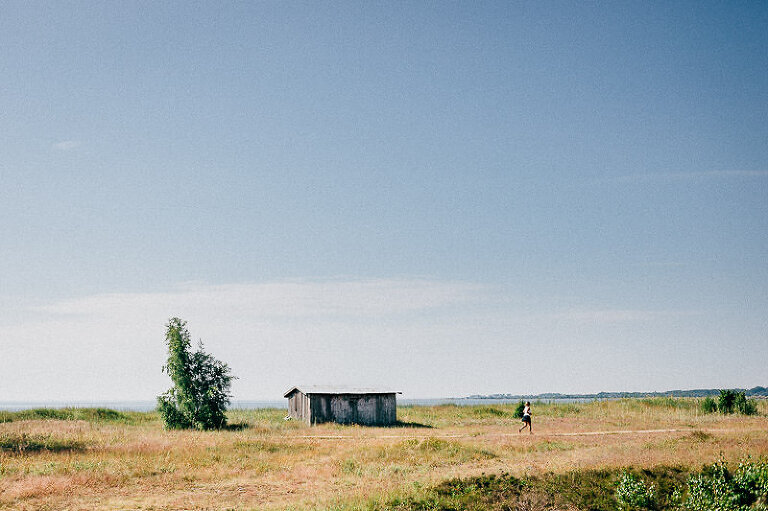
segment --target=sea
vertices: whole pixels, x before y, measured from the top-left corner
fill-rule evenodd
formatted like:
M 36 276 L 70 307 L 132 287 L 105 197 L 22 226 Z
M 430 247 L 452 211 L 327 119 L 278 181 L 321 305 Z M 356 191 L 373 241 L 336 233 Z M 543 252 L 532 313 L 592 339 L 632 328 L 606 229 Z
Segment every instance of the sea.
M 156 401 L 78 401 L 40 401 L 18 402 L 0 402 L 0 410 L 9 411 L 18 411 L 30 409 L 47 408 L 59 409 L 64 408 L 104 408 L 122 411 L 133 411 L 144 412 L 154 410 L 157 406 Z M 472 398 L 435 398 L 419 399 L 397 398 L 398 406 L 433 406 L 449 404 L 460 406 L 485 405 L 518 403 L 520 399 Z M 281 400 L 232 400 L 229 409 L 287 409 L 287 399 Z M 572 403 L 590 401 L 593 399 L 544 399 L 537 402 L 554 403 Z

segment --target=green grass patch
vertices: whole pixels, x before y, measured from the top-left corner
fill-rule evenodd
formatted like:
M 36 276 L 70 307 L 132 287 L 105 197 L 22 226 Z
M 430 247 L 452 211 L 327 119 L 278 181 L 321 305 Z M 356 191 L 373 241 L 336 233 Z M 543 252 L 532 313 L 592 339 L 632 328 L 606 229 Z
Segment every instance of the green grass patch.
M 6 434 L 0 435 L 0 451 L 9 452 L 13 452 L 21 454 L 45 451 L 50 452 L 77 451 L 85 450 L 88 446 L 85 442 L 78 440 L 67 438 L 60 438 L 49 435 Z
M 655 408 L 690 409 L 696 408 L 698 403 L 696 401 L 689 399 L 685 399 L 670 397 L 657 397 L 653 398 L 640 399 L 639 403 L 646 407 Z
M 582 412 L 582 407 L 573 403 L 540 403 L 536 402 L 532 407 L 535 411 L 541 408 L 544 410 L 537 415 L 545 414 L 546 416 L 557 417 L 570 417 L 577 416 Z
M 692 411 L 697 410 L 701 407 L 699 399 L 667 397 L 655 397 L 651 398 L 625 398 L 617 400 L 618 404 L 625 409 L 643 413 L 652 410 L 661 410 L 665 409 L 675 411 L 679 410 Z
M 28 420 L 81 420 L 89 422 L 109 422 L 131 424 L 156 419 L 156 414 L 153 412 L 122 412 L 105 408 L 62 408 L 60 409 L 46 408 L 33 409 L 16 411 L 0 411 L 0 423 L 4 423 Z
M 697 471 L 682 467 L 661 466 L 650 469 L 623 468 L 573 471 L 561 474 L 551 473 L 520 478 L 507 474 L 493 475 L 449 480 L 406 497 L 395 497 L 386 502 L 371 501 L 365 506 L 342 507 L 337 509 L 355 509 L 371 511 L 419 511 L 428 510 L 461 511 L 557 510 L 561 509 L 599 511 L 659 511 L 674 510 L 697 511 L 740 511 L 768 509 L 768 462 L 747 459 L 734 468 L 721 461 Z
M 233 447 L 239 451 L 246 453 L 256 453 L 261 452 L 273 454 L 276 453 L 289 453 L 311 451 L 315 449 L 314 446 L 306 443 L 286 442 L 274 442 L 266 440 L 239 440 L 234 442 Z
M 562 474 L 545 474 L 540 476 L 516 477 L 509 474 L 485 475 L 478 477 L 448 480 L 436 486 L 419 490 L 416 495 L 393 497 L 386 501 L 372 501 L 362 505 L 356 504 L 334 508 L 341 510 L 390 511 L 420 511 L 431 510 L 454 511 L 501 511 L 520 510 L 543 511 L 563 509 L 599 511 L 618 511 L 617 488 L 623 474 L 629 474 L 654 486 L 657 490 L 659 510 L 672 509 L 674 504 L 671 499 L 675 489 L 685 486 L 690 470 L 677 467 L 657 467 L 652 470 L 619 469 L 574 471 Z
M 414 455 L 438 455 L 454 461 L 467 461 L 473 459 L 490 459 L 498 456 L 487 449 L 480 449 L 473 446 L 468 446 L 456 441 L 449 441 L 438 438 L 426 438 L 422 440 L 412 439 L 404 441 L 394 446 L 393 450 L 399 454 Z
M 270 408 L 258 409 L 238 409 L 228 409 L 226 414 L 228 422 L 233 425 L 237 425 L 241 429 L 248 429 L 267 432 L 278 430 L 291 430 L 300 429 L 308 427 L 304 422 L 295 420 L 286 421 L 284 418 L 289 412 L 285 409 Z
M 471 407 L 471 414 L 476 417 L 480 418 L 501 417 L 511 417 L 512 413 L 508 410 L 505 410 L 498 407 L 488 406 L 479 406 L 475 407 Z

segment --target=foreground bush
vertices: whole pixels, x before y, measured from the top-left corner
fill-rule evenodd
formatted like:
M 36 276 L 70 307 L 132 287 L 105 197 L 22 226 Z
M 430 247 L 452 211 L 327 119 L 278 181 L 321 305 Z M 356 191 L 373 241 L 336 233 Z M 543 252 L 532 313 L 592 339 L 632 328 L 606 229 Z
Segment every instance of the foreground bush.
M 629 511 L 674 509 L 680 511 L 768 511 L 768 462 L 745 461 L 740 463 L 735 471 L 731 472 L 724 460 L 707 467 L 701 472 L 690 475 L 684 485 L 680 485 L 670 494 L 667 505 L 660 505 L 655 492 L 654 484 L 647 484 L 641 479 L 626 471 L 622 472 L 618 480 L 615 495 L 619 511 Z
M 158 398 L 158 409 L 168 429 L 219 429 L 226 426 L 226 408 L 229 403 L 229 390 L 233 378 L 228 365 L 205 353 L 201 342 L 197 352 L 190 352 L 191 344 L 185 321 L 178 318 L 172 318 L 167 325 L 166 337 L 169 353 L 167 364 L 163 369 L 172 379 L 174 386 Z
M 755 510 L 768 511 L 768 462 L 742 462 L 732 474 L 725 463 L 721 461 L 705 469 L 702 473 L 693 475 L 689 478 L 685 492 L 677 491 L 672 499 L 677 503 L 677 509 L 688 511 L 746 511 Z
M 637 477 L 627 471 L 623 471 L 617 484 L 616 497 L 619 511 L 630 511 L 654 509 L 656 508 L 655 486 L 653 484 L 647 485 Z
M 599 470 L 580 470 L 561 474 L 549 473 L 518 478 L 508 474 L 492 475 L 450 480 L 425 491 L 420 495 L 367 506 L 348 508 L 370 511 L 416 511 L 431 510 L 454 511 L 497 511 L 526 510 L 551 511 L 563 509 L 603 511 L 768 511 L 768 462 L 747 460 L 739 464 L 737 469 L 731 473 L 724 462 L 716 463 L 699 472 L 690 472 L 685 468 L 660 466 L 649 469 Z

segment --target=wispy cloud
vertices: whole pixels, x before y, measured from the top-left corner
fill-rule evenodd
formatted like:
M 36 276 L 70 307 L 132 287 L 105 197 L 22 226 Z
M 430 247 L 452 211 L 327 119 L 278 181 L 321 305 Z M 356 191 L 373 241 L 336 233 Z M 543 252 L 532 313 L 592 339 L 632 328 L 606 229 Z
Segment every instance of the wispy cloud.
M 424 392 L 438 392 L 429 387 L 450 388 L 440 380 L 447 368 L 477 354 L 483 336 L 492 336 L 466 317 L 494 296 L 487 286 L 464 282 L 417 279 L 305 280 L 217 285 L 189 283 L 164 292 L 118 293 L 93 295 L 34 307 L 34 318 L 0 325 L 1 372 L 19 384 L 6 395 L 68 399 L 71 395 L 106 399 L 116 396 L 153 396 L 167 387 L 167 377 L 159 371 L 166 356 L 163 338 L 164 326 L 173 315 L 188 321 L 192 339 L 203 339 L 209 352 L 231 364 L 240 379 L 235 390 L 247 396 L 279 396 L 286 386 L 299 381 L 360 386 L 403 385 L 404 378 L 394 379 L 393 369 L 413 376 L 409 387 L 416 388 L 423 379 Z M 46 374 L 31 387 L 24 387 L 25 376 L 39 370 Z M 66 386 L 55 384 L 66 379 Z M 457 387 L 445 392 L 458 393 Z
M 69 315 L 109 314 L 120 311 L 142 311 L 141 313 L 175 308 L 192 312 L 202 312 L 213 309 L 247 312 L 250 317 L 273 318 L 379 316 L 427 310 L 475 301 L 481 296 L 482 286 L 468 283 L 423 280 L 373 279 L 375 280 L 323 281 L 310 280 L 267 283 L 248 283 L 223 285 L 185 284 L 172 291 L 157 293 L 126 293 L 97 295 L 55 303 L 39 308 L 41 312 Z
M 52 148 L 56 150 L 63 151 L 69 151 L 74 149 L 80 146 L 82 142 L 75 140 L 67 140 L 58 142 L 52 144 Z
M 679 332 L 690 329 L 698 336 L 695 312 L 538 299 L 535 303 L 509 294 L 513 290 L 491 284 L 423 279 L 304 280 L 214 285 L 201 283 L 183 284 L 162 292 L 97 294 L 26 309 L 14 320 L 5 316 L 0 322 L 0 374 L 5 376 L 3 394 L 7 399 L 152 399 L 170 384 L 160 369 L 167 356 L 163 325 L 174 315 L 187 320 L 192 339 L 203 339 L 209 352 L 230 364 L 238 378 L 233 389 L 237 398 L 279 398 L 286 387 L 301 382 L 369 387 L 394 386 L 413 396 L 465 395 L 503 388 L 507 392 L 519 385 L 517 367 L 536 368 L 525 378 L 531 385 L 567 390 L 597 385 L 590 369 L 596 361 L 601 367 L 625 367 L 625 350 L 606 350 L 619 338 L 645 342 L 656 349 L 631 353 L 639 368 L 657 356 L 664 357 L 695 342 Z M 674 335 L 677 340 L 672 349 L 654 339 Z M 604 388 L 619 385 L 604 374 L 598 382 Z M 616 372 L 617 382 L 626 376 L 625 371 Z M 655 358 L 657 365 L 670 358 Z

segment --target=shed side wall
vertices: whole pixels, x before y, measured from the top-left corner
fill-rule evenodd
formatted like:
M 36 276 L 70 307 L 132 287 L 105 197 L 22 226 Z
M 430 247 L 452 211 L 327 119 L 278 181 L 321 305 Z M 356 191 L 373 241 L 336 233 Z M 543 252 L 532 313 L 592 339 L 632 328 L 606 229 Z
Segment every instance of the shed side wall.
M 326 422 L 335 422 L 343 424 L 380 425 L 391 425 L 396 423 L 396 396 L 393 392 L 383 394 L 311 394 L 307 396 L 309 412 L 306 420 L 311 424 L 316 424 Z
M 289 415 L 295 419 L 309 422 L 310 414 L 310 409 L 308 396 L 296 390 L 289 398 Z
M 386 425 L 393 425 L 397 422 L 396 413 L 396 394 L 392 393 L 387 394 L 383 394 L 379 396 L 379 401 L 377 417 L 378 423 Z
M 316 424 L 334 421 L 331 409 L 330 396 L 325 394 L 310 394 L 308 397 L 311 412 L 308 421 L 311 424 Z

